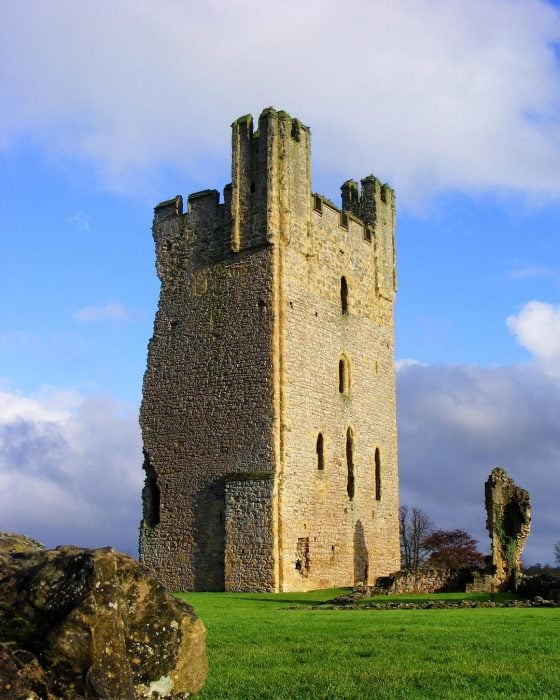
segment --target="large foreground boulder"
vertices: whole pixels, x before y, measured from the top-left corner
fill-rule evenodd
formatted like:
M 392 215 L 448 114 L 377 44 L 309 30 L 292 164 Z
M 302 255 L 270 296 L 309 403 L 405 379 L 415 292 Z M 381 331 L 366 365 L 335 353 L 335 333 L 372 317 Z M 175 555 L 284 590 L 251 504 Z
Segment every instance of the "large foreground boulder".
M 146 697 L 183 698 L 200 691 L 207 674 L 204 627 L 189 605 L 172 597 L 145 568 L 133 559 L 110 548 L 92 550 L 62 545 L 54 550 L 30 549 L 13 553 L 0 553 L 0 698 L 41 698 L 45 700 L 77 700 L 81 698 L 103 698 L 107 700 L 135 700 Z

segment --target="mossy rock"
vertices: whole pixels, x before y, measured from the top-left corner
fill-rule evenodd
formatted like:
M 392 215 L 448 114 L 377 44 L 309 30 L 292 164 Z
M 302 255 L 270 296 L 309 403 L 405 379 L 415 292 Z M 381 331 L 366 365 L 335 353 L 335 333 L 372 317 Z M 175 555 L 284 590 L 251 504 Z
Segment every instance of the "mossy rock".
M 11 554 L 26 553 L 45 549 L 44 545 L 31 537 L 21 534 L 4 532 L 0 532 L 0 553 Z

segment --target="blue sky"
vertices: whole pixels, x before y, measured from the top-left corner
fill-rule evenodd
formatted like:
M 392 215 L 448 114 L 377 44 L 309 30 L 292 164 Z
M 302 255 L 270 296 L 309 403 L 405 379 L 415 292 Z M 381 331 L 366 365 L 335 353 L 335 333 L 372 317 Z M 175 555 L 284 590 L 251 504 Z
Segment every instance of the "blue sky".
M 441 3 L 431 0 L 287 2 L 268 6 L 254 2 L 99 2 L 94 4 L 30 0 L 0 4 L 0 88 L 0 216 L 2 236 L 0 283 L 0 529 L 25 531 L 50 545 L 69 541 L 135 551 L 142 478 L 137 416 L 142 378 L 158 293 L 150 228 L 154 204 L 174 196 L 230 182 L 229 124 L 239 115 L 275 105 L 312 126 L 313 188 L 338 202 L 340 183 L 372 173 L 390 182 L 397 192 L 399 288 L 396 316 L 402 502 L 423 507 L 439 526 L 470 529 L 486 550 L 482 484 L 493 466 L 502 465 L 533 495 L 533 532 L 526 549 L 528 561 L 552 561 L 552 544 L 560 538 L 560 432 L 559 428 L 560 332 L 560 8 L 554 2 L 498 0 Z

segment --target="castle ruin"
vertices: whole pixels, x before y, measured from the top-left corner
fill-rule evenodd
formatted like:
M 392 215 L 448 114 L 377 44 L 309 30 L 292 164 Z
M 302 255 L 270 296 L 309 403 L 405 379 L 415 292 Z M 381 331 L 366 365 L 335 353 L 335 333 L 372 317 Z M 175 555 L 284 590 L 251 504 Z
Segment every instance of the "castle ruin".
M 529 493 L 515 484 L 503 468 L 497 467 L 492 470 L 485 484 L 485 502 L 487 514 L 486 526 L 491 540 L 491 571 L 492 581 L 498 588 L 516 590 L 520 579 L 522 570 L 521 557 L 525 543 L 530 533 L 531 521 L 531 509 Z
M 395 211 L 393 190 L 372 176 L 342 184 L 342 209 L 310 189 L 310 129 L 286 113 L 269 108 L 260 115 L 256 132 L 250 114 L 233 123 L 232 183 L 224 188 L 223 204 L 216 189 L 190 194 L 186 213 L 180 195 L 155 207 L 153 230 L 161 290 L 144 382 L 141 416 L 146 474 L 140 535 L 140 559 L 157 572 L 165 584 L 175 590 L 292 591 L 368 583 L 400 568 L 393 309 L 396 286 L 394 241 Z

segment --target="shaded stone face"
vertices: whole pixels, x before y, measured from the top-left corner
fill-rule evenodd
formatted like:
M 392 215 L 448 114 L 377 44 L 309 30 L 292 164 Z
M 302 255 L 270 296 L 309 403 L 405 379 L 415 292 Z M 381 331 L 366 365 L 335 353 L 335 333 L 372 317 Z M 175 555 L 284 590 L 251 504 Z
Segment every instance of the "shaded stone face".
M 496 582 L 499 586 L 504 585 L 511 585 L 515 587 L 521 568 L 521 556 L 525 543 L 530 531 L 531 515 L 529 492 L 517 486 L 503 468 L 494 468 L 485 484 L 485 502 L 487 514 L 487 528 L 491 539 L 492 551 L 492 565 Z
M 0 696 L 5 697 L 24 697 L 66 700 L 78 698 L 105 698 L 109 700 L 124 700 L 151 697 L 154 690 L 160 690 L 160 697 L 180 697 L 200 691 L 206 677 L 207 669 L 204 627 L 190 606 L 174 598 L 135 560 L 110 548 L 92 550 L 65 546 L 52 550 L 38 550 L 1 555 L 0 564 L 0 682 Z M 13 691 L 14 695 L 1 695 Z

